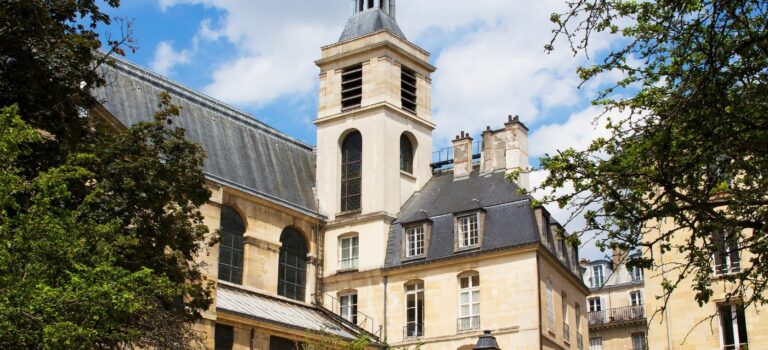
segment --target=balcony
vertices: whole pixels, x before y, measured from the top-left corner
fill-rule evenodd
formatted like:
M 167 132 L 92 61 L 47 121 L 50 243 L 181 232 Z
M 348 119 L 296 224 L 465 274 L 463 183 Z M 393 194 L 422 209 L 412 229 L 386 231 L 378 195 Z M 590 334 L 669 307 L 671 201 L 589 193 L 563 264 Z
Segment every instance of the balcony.
M 644 322 L 646 317 L 644 309 L 644 305 L 636 305 L 634 306 L 630 306 L 610 309 L 599 311 L 589 312 L 587 315 L 589 327 L 598 327 L 643 321 Z
M 584 348 L 584 344 L 583 335 L 579 332 L 577 332 L 577 349 L 579 350 L 583 350 Z
M 563 323 L 563 337 L 564 341 L 569 342 L 570 342 L 570 329 L 569 324 L 565 323 Z
M 480 329 L 480 316 L 472 316 L 470 317 L 462 317 L 457 319 L 457 332 L 463 332 Z

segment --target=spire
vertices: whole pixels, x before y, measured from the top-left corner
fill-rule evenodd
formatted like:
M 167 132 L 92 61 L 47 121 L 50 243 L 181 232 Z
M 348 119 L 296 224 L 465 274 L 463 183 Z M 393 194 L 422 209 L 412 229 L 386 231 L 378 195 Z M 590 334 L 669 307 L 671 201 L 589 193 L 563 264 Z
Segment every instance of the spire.
M 353 15 L 347 23 L 339 41 L 344 41 L 376 32 L 382 30 L 388 30 L 393 34 L 403 39 L 406 39 L 399 27 L 395 19 L 396 9 L 396 0 L 351 0 L 353 11 Z

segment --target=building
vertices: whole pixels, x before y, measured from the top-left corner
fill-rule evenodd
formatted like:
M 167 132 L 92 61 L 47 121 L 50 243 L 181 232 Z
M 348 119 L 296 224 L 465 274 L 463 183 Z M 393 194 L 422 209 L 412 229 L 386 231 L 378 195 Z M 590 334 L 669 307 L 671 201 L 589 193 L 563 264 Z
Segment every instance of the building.
M 690 279 L 683 280 L 677 289 L 669 295 L 665 295 L 661 286 L 664 279 L 676 281 L 678 273 L 678 265 L 674 262 L 686 261 L 686 257 L 675 251 L 661 252 L 657 247 L 647 252 L 648 256 L 654 258 L 655 271 L 646 276 L 646 293 L 650 296 L 662 296 L 647 299 L 646 310 L 652 317 L 649 323 L 649 348 L 662 350 L 667 349 L 724 349 L 729 350 L 768 349 L 768 307 L 759 305 L 751 305 L 745 308 L 740 299 L 726 299 L 727 292 L 734 286 L 724 278 L 740 273 L 742 265 L 750 261 L 749 251 L 740 247 L 731 234 L 714 234 L 711 241 L 717 248 L 712 257 L 712 289 L 714 293 L 708 303 L 700 306 L 695 300 L 695 293 L 691 287 L 692 283 Z M 656 232 L 667 232 L 675 227 L 671 221 L 650 222 L 648 227 L 657 228 Z M 677 231 L 670 243 L 673 247 L 685 243 L 688 237 L 684 231 Z M 744 235 L 752 234 L 751 230 L 745 230 Z M 664 308 L 664 297 L 669 297 Z
M 507 172 L 528 167 L 527 128 L 514 116 L 497 129 L 487 128 L 478 144 L 463 131 L 453 140 L 452 157 L 435 164 L 432 160 L 431 74 L 436 68 L 429 64 L 429 54 L 405 38 L 395 19 L 395 0 L 355 0 L 353 13 L 338 42 L 324 47 L 316 63 L 320 70 L 317 146 L 313 148 L 275 130 L 248 115 L 137 66 L 120 60 L 104 71 L 108 85 L 96 93 L 102 104 L 92 112 L 120 127 L 151 117 L 160 92 L 167 90 L 183 112 L 177 123 L 208 152 L 205 170 L 213 196 L 202 209 L 210 229 L 221 229 L 223 241 L 202 258 L 210 266 L 206 275 L 217 281 L 215 303 L 198 327 L 207 334 L 207 346 L 218 349 L 294 349 L 297 342 L 314 341 L 329 334 L 347 340 L 366 334 L 381 344 L 408 348 L 420 343 L 423 349 L 470 349 L 484 330 L 491 330 L 502 349 L 583 349 L 587 331 L 584 303 L 588 290 L 581 279 L 577 248 L 566 243 L 567 234 L 543 207 L 531 207 L 532 199 L 517 192 L 528 183 L 524 174 L 515 185 L 507 180 Z
M 584 283 L 591 288 L 586 302 L 589 331 L 589 350 L 648 350 L 647 341 L 648 328 L 644 302 L 644 274 L 642 269 L 636 268 L 629 270 L 623 262 L 624 256 L 621 252 L 615 251 L 611 260 L 581 261 Z

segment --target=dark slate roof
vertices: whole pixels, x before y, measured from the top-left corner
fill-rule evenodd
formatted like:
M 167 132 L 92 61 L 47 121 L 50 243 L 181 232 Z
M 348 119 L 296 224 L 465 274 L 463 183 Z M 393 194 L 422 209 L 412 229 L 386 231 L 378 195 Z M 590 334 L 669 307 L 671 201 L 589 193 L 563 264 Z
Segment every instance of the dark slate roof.
M 258 293 L 220 283 L 217 288 L 216 306 L 217 312 L 226 312 L 253 319 L 295 329 L 308 330 L 312 332 L 327 332 L 348 339 L 355 339 L 363 332 L 353 325 L 343 323 L 337 318 L 333 318 L 316 307 Z
M 354 15 L 349 19 L 339 40 L 340 42 L 366 35 L 382 30 L 388 30 L 393 34 L 405 40 L 407 40 L 394 18 L 393 18 L 379 8 L 376 8 L 360 12 Z
M 409 264 L 430 261 L 524 245 L 540 241 L 534 211 L 531 207 L 531 197 L 517 194 L 518 187 L 507 180 L 503 172 L 486 175 L 479 175 L 476 170 L 469 178 L 455 181 L 451 172 L 435 176 L 418 192 L 405 203 L 397 219 L 391 227 L 388 240 L 385 267 L 391 268 Z M 480 249 L 459 253 L 454 253 L 454 229 L 453 220 L 455 214 L 477 210 L 485 210 L 485 229 Z M 424 220 L 423 216 L 431 220 L 432 230 L 430 241 L 425 259 L 402 261 L 402 241 L 403 225 L 411 222 Z M 422 220 L 413 220 L 414 217 Z
M 107 84 L 93 93 L 104 108 L 126 126 L 152 118 L 159 101 L 158 93 L 165 91 L 171 94 L 173 103 L 181 107 L 181 115 L 175 119 L 177 125 L 184 128 L 189 139 L 202 145 L 207 155 L 204 168 L 207 177 L 214 182 L 240 190 L 310 215 L 317 216 L 317 206 L 313 188 L 315 181 L 315 158 L 312 147 L 281 133 L 256 119 L 252 116 L 128 62 L 116 59 L 114 65 L 104 67 L 103 71 Z

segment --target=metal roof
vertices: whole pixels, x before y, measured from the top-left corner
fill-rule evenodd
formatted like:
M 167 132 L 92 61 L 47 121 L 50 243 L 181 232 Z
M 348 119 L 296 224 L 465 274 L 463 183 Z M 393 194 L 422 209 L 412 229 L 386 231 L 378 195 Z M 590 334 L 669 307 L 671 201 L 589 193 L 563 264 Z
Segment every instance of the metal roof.
M 423 189 L 412 196 L 404 205 L 398 218 L 391 227 L 387 247 L 385 266 L 389 268 L 415 263 L 419 263 L 519 246 L 540 241 L 540 236 L 537 227 L 534 211 L 531 207 L 531 198 L 517 193 L 518 187 L 507 180 L 503 172 L 481 175 L 474 171 L 467 179 L 455 180 L 450 172 L 435 176 L 425 185 Z M 476 210 L 485 210 L 485 227 L 480 249 L 466 252 L 454 252 L 454 218 L 456 214 Z M 403 226 L 417 218 L 421 219 L 426 214 L 432 225 L 430 241 L 425 257 L 421 259 L 403 261 L 402 252 L 402 242 Z
M 355 339 L 360 331 L 353 331 L 348 327 L 327 316 L 316 308 L 311 306 L 264 295 L 254 292 L 219 283 L 217 290 L 216 305 L 217 312 L 231 313 L 240 316 L 291 328 L 319 332 L 324 332 L 348 339 Z
M 210 180 L 260 197 L 313 216 L 319 216 L 313 187 L 315 182 L 315 158 L 312 147 L 281 133 L 256 119 L 252 116 L 124 60 L 116 59 L 114 65 L 104 65 L 102 71 L 107 85 L 94 91 L 94 95 L 104 108 L 126 126 L 151 119 L 156 111 L 159 100 L 158 93 L 167 92 L 172 96 L 172 103 L 181 107 L 181 114 L 175 120 L 175 124 L 184 128 L 189 139 L 200 144 L 208 155 L 203 169 Z
M 342 34 L 339 40 L 340 42 L 349 40 L 366 35 L 374 33 L 381 30 L 387 30 L 406 41 L 407 39 L 399 27 L 395 19 L 390 16 L 382 10 L 378 8 L 374 8 L 354 14 L 348 21 Z

